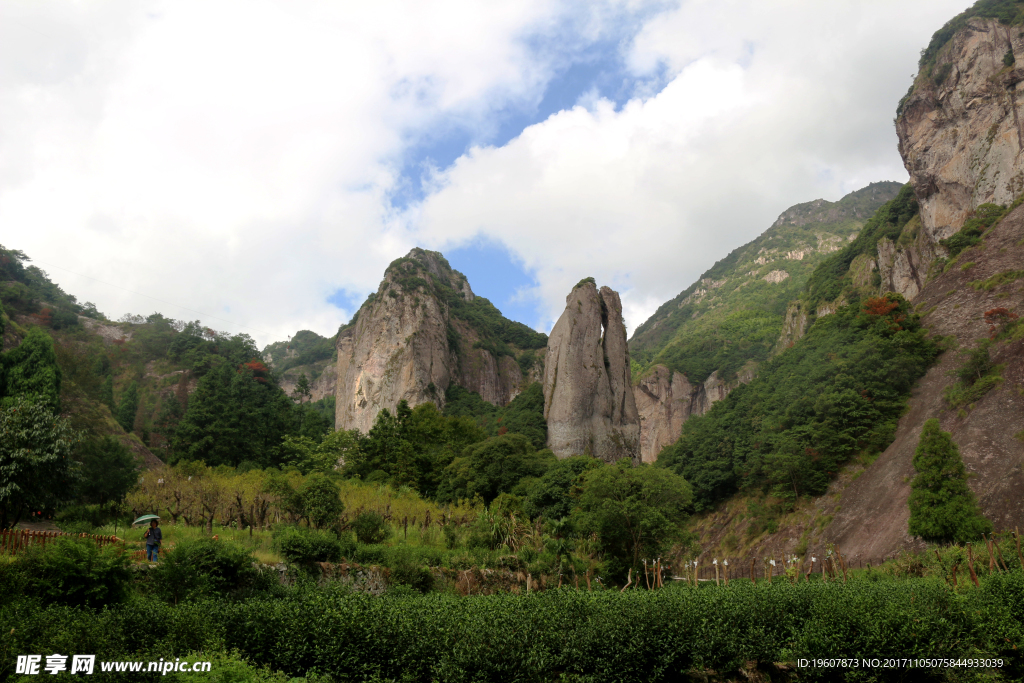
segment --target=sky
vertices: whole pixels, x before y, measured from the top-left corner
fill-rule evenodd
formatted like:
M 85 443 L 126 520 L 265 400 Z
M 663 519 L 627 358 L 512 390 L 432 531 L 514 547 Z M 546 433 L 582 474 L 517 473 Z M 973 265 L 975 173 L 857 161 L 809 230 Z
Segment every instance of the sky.
M 553 325 L 573 284 L 588 275 L 620 292 L 630 331 L 722 257 L 763 232 L 789 205 L 821 198 L 833 201 L 876 180 L 906 181 L 893 124 L 896 104 L 912 82 L 918 56 L 934 31 L 969 4 L 967 0 L 670 0 L 325 2 L 248 0 L 63 2 L 4 0 L 0 5 L 0 245 L 23 251 L 67 291 L 111 317 L 157 312 L 252 336 L 261 347 L 307 328 L 330 337 L 378 286 L 387 265 L 416 246 L 439 251 L 507 316 L 545 332 Z

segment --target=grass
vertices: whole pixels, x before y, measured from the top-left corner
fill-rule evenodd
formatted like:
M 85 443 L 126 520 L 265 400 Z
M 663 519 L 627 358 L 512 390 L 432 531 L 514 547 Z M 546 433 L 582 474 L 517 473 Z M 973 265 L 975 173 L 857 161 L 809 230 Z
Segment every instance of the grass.
M 271 531 L 253 530 L 251 536 L 248 530 L 241 530 L 230 527 L 224 527 L 214 524 L 214 534 L 218 539 L 235 543 L 252 551 L 256 561 L 267 564 L 274 564 L 282 561 L 281 557 L 273 550 Z M 197 526 L 187 526 L 183 524 L 160 524 L 163 535 L 163 547 L 169 549 L 182 542 L 195 540 L 208 537 L 204 529 Z M 143 534 L 146 527 L 140 526 L 126 530 L 122 524 L 116 527 L 112 524 L 96 528 L 95 533 L 101 535 L 116 535 L 126 540 L 129 545 L 141 550 L 144 545 Z
M 956 408 L 975 403 L 992 389 L 1001 384 L 1004 380 L 1001 375 L 1004 365 L 995 365 L 990 372 L 970 385 L 966 385 L 962 382 L 958 382 L 944 390 L 943 395 L 950 408 Z
M 979 291 L 991 291 L 1000 285 L 1012 283 L 1024 277 L 1024 269 L 1020 270 L 1008 270 L 993 275 L 987 279 L 974 281 L 969 283 L 972 288 Z

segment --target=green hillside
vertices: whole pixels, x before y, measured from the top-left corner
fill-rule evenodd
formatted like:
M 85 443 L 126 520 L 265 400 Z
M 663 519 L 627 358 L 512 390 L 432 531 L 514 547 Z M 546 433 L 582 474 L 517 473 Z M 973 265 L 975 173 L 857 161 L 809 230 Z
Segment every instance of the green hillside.
M 902 185 L 894 182 L 879 182 L 847 195 L 836 203 L 820 200 L 796 205 L 783 213 L 774 225 L 753 241 L 734 250 L 678 296 L 662 305 L 655 314 L 636 329 L 629 343 L 635 373 L 641 374 L 655 364 L 663 364 L 675 371 L 685 373 L 691 382 L 702 382 L 717 369 L 720 378 L 728 381 L 749 361 L 762 362 L 769 357 L 779 340 L 789 303 L 799 298 L 816 267 L 850 242 L 879 207 L 896 196 Z

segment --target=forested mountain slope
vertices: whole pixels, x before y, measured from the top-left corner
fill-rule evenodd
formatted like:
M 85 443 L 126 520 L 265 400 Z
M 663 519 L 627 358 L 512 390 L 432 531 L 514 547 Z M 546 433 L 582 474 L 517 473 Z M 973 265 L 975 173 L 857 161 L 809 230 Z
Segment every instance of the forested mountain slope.
M 821 200 L 799 204 L 783 212 L 771 227 L 758 238 L 730 253 L 636 329 L 628 345 L 633 363 L 636 402 L 641 415 L 641 448 L 644 461 L 654 461 L 661 449 L 678 438 L 682 425 L 692 415 L 701 415 L 741 383 L 750 381 L 758 365 L 802 335 L 808 321 L 808 311 L 796 304 L 812 272 L 823 261 L 856 238 L 866 222 L 882 204 L 894 198 L 902 186 L 896 182 L 876 182 L 833 203 Z
M 909 533 L 911 483 L 918 472 L 913 461 L 926 421 L 936 418 L 966 464 L 966 484 L 997 531 L 1024 525 L 1022 464 L 1024 460 L 1024 328 L 1019 317 L 1024 307 L 1024 230 L 1021 129 L 1015 103 L 1024 75 L 1016 61 L 1024 57 L 1024 2 L 983 0 L 942 27 L 922 54 L 919 74 L 897 111 L 898 145 L 912 182 L 868 221 L 856 239 L 823 261 L 809 279 L 800 303 L 812 322 L 808 335 L 768 365 L 792 363 L 795 356 L 808 355 L 807 345 L 850 320 L 884 314 L 899 328 L 886 343 L 883 336 L 867 347 L 890 380 L 883 395 L 862 384 L 864 365 L 851 355 L 849 342 L 823 344 L 825 353 L 811 374 L 837 365 L 830 378 L 837 389 L 849 384 L 848 402 L 821 399 L 828 389 L 812 381 L 804 399 L 794 394 L 790 405 L 771 412 L 772 392 L 785 395 L 800 383 L 800 372 L 778 374 L 765 365 L 758 380 L 729 396 L 704 417 L 689 423 L 662 463 L 689 474 L 701 499 L 721 501 L 696 526 L 705 550 L 731 555 L 823 553 L 829 543 L 840 545 L 846 558 L 875 561 L 923 544 Z M 886 402 L 895 410 L 905 395 L 907 373 L 925 373 L 914 385 L 905 411 L 872 416 Z M 815 499 L 798 495 L 801 480 L 823 468 L 830 478 L 819 482 Z M 916 347 L 925 351 L 939 352 L 933 366 L 898 362 Z M 824 432 L 816 432 L 831 412 L 837 420 Z M 774 373 L 772 390 L 759 383 Z M 845 446 L 834 441 L 843 435 L 854 437 Z M 742 493 L 727 500 L 729 486 Z M 887 313 L 882 299 L 898 305 Z M 951 529 L 965 520 L 949 518 Z M 760 429 L 764 438 L 745 438 Z

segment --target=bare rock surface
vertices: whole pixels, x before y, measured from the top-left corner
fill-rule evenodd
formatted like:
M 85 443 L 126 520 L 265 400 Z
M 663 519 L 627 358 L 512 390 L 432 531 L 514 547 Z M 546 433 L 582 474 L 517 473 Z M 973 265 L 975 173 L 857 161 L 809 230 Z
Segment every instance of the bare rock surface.
M 417 248 L 390 266 L 376 294 L 360 309 L 355 323 L 342 330 L 337 340 L 338 358 L 334 374 L 324 372 L 318 379 L 315 391 L 329 392 L 332 382 L 336 398 L 336 425 L 338 429 L 358 429 L 364 433 L 370 430 L 381 408 L 394 411 L 400 401 L 406 400 L 411 407 L 430 401 L 443 409 L 445 389 L 452 383 L 479 394 L 486 400 L 503 407 L 521 392 L 527 381 L 515 360 L 507 355 L 497 356 L 486 348 L 477 347 L 483 336 L 468 323 L 452 314 L 449 303 L 438 294 L 440 287 L 467 302 L 477 300 L 464 276 L 452 270 L 441 254 Z
M 545 414 L 548 427 L 548 445 L 557 456 L 566 457 L 577 454 L 587 454 L 611 462 L 627 457 L 638 461 L 640 454 L 640 420 L 631 385 L 629 357 L 619 295 L 607 287 L 597 288 L 593 281 L 583 281 L 567 296 L 565 310 L 554 327 L 549 338 L 544 378 Z
M 685 374 L 671 371 L 666 365 L 656 365 L 633 386 L 633 393 L 640 419 L 640 453 L 642 462 L 654 463 L 662 449 L 678 440 L 686 421 L 693 417 L 703 415 L 718 401 L 723 399 L 739 385 L 749 383 L 754 377 L 757 364 L 751 361 L 739 371 L 734 379 L 727 382 L 720 379 L 716 370 L 702 383 L 691 383 Z
M 923 226 L 928 239 L 934 243 L 958 231 L 972 210 L 986 202 L 1009 204 L 1024 190 L 1024 172 L 1020 153 L 1023 145 L 1019 97 L 1024 79 L 1024 41 L 1019 28 L 1001 25 L 997 19 L 972 18 L 938 53 L 930 73 L 919 74 L 913 91 L 904 103 L 896 123 L 900 151 L 920 204 Z M 1003 60 L 1010 51 L 1017 61 L 1009 66 Z

